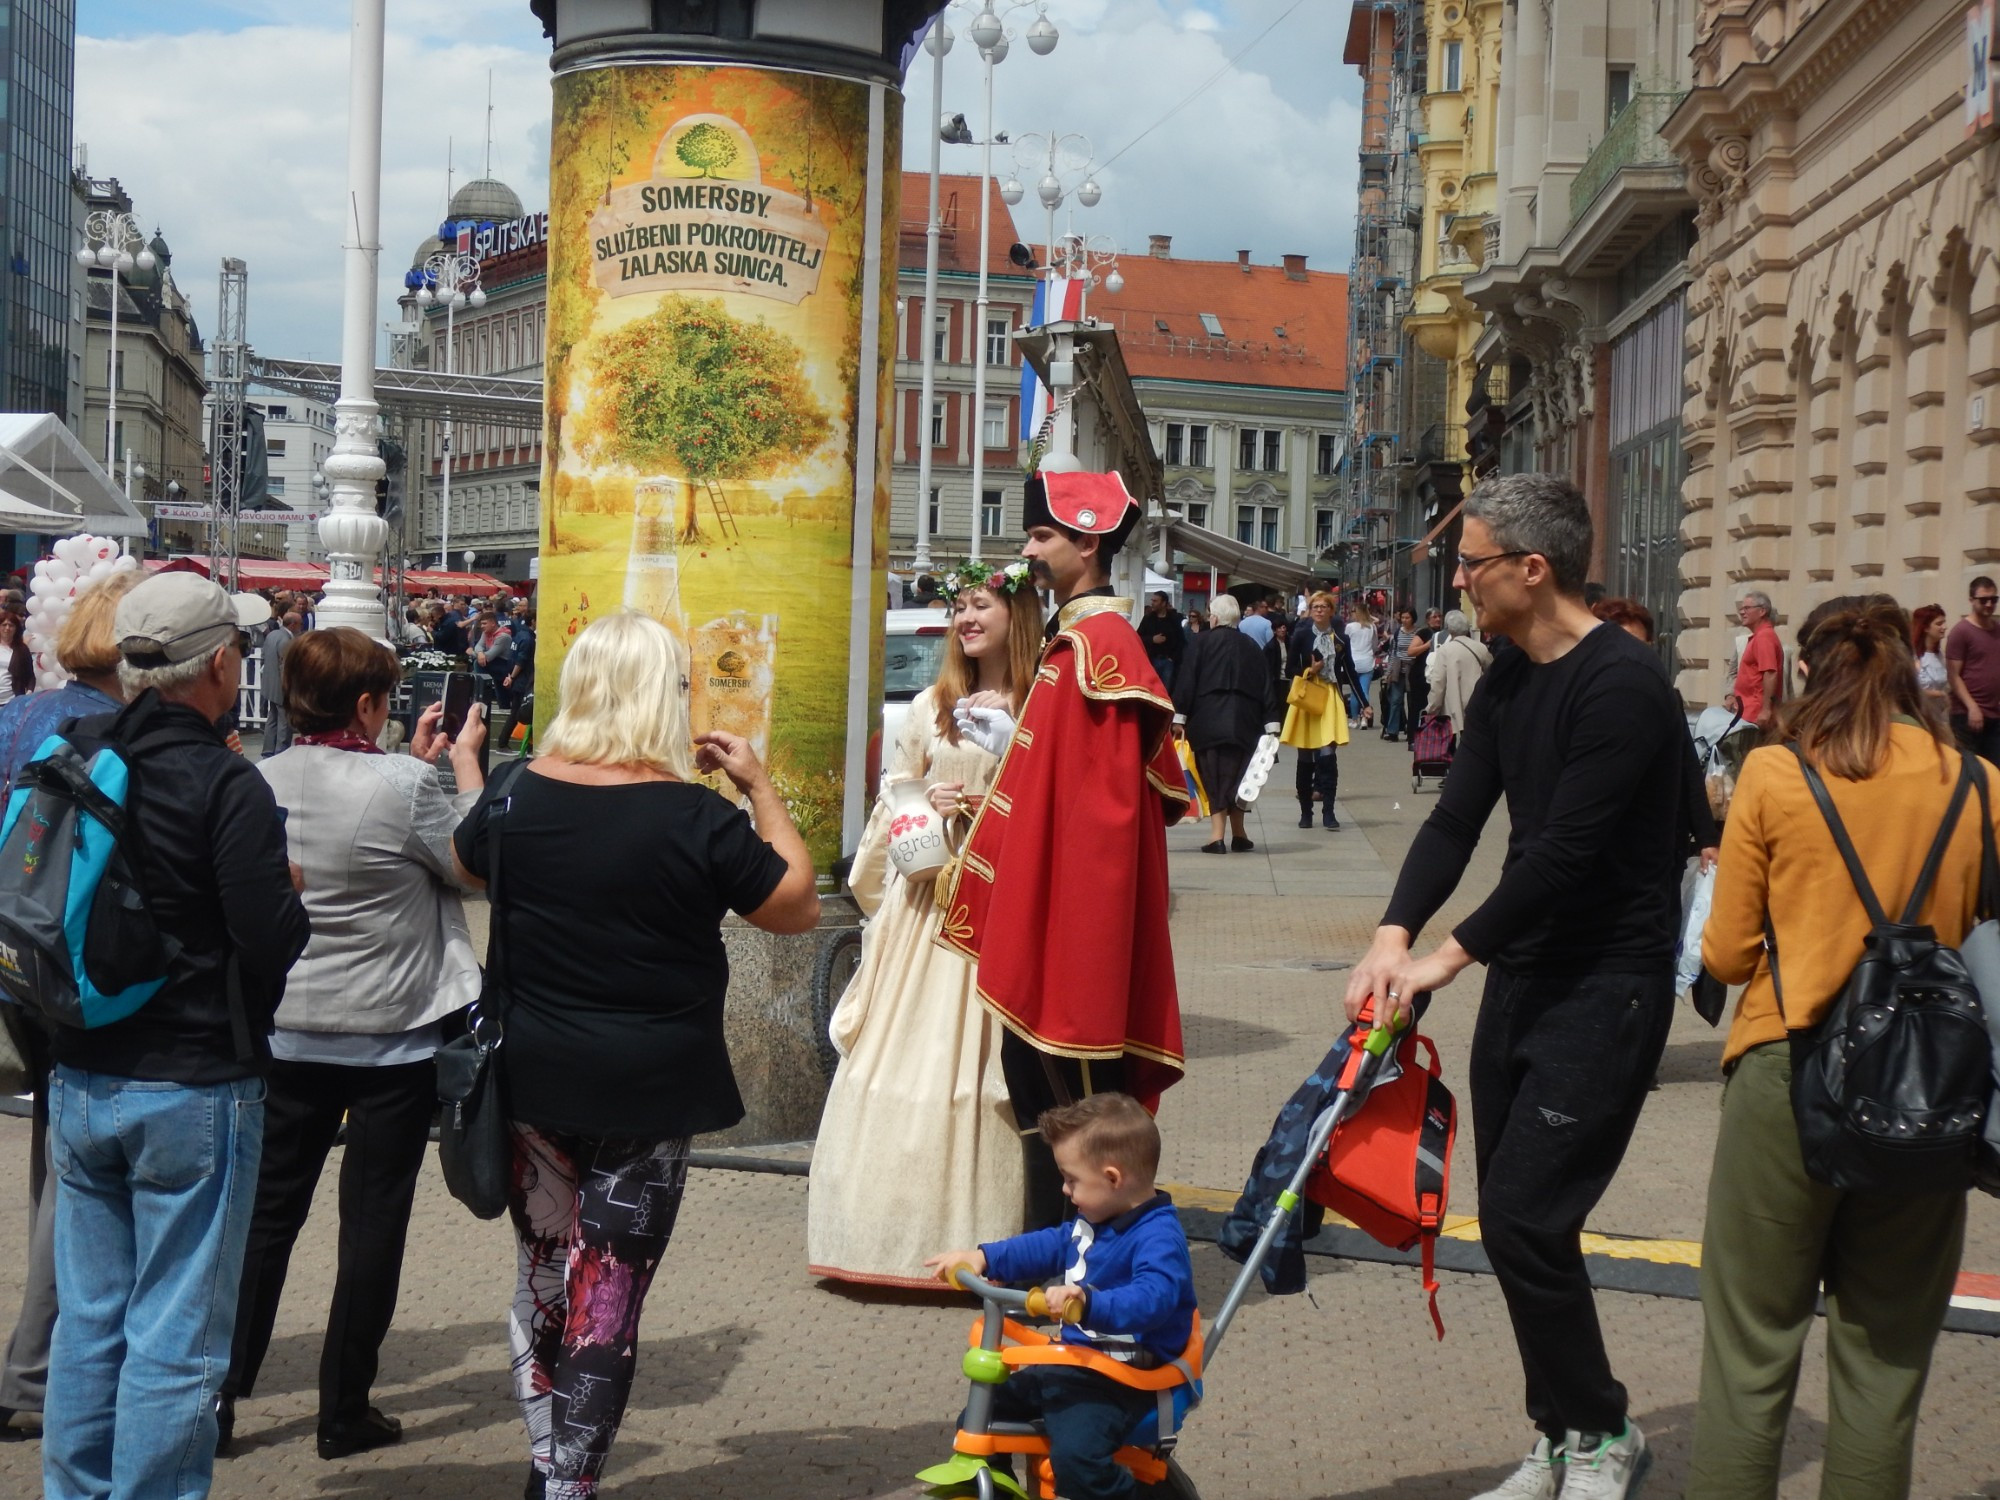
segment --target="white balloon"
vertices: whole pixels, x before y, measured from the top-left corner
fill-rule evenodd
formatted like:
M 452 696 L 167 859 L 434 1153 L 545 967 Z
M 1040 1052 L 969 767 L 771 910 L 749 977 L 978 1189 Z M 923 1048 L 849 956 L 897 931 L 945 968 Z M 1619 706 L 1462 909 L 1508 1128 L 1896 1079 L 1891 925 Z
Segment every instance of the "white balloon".
M 135 556 L 123 555 L 116 560 L 113 570 L 118 572 L 135 570 L 140 567 L 139 561 Z
M 101 580 L 111 572 L 111 563 L 107 560 L 102 558 L 91 563 L 86 576 L 93 581 Z

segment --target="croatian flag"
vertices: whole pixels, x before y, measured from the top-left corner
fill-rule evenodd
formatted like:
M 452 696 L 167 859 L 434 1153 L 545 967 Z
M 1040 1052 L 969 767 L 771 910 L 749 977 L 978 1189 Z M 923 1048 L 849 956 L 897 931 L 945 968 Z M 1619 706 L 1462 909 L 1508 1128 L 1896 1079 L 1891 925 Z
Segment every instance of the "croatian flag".
M 1029 327 L 1041 327 L 1052 322 L 1077 320 L 1082 314 L 1083 278 L 1055 277 L 1036 284 Z M 1049 415 L 1051 394 L 1024 360 L 1021 389 L 1021 441 L 1031 444 Z
M 474 226 L 469 220 L 458 224 L 456 235 L 456 252 L 462 255 L 469 255 L 472 251 Z

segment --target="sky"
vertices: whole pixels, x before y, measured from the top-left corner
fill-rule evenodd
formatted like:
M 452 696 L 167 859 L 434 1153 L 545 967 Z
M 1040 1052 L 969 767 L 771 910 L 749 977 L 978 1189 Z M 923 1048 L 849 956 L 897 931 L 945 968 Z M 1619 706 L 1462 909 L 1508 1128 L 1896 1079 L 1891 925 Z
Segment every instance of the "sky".
M 1036 56 L 1025 43 L 1032 5 L 1007 15 L 1016 40 L 994 72 L 995 132 L 1082 134 L 1105 194 L 1095 209 L 1074 209 L 1066 227 L 1112 239 L 1123 255 L 1145 254 L 1148 234 L 1171 234 L 1175 256 L 1229 260 L 1246 247 L 1260 264 L 1302 252 L 1315 269 L 1344 269 L 1351 258 L 1359 111 L 1358 77 L 1339 61 L 1348 8 L 1328 0 L 1048 0 L 1047 13 L 1062 35 L 1050 56 Z M 75 138 L 92 177 L 118 177 L 134 200 L 134 217 L 163 231 L 205 337 L 213 332 L 220 259 L 235 255 L 249 264 L 249 340 L 261 355 L 338 358 L 346 156 L 347 6 L 328 0 L 79 0 Z M 491 167 L 532 212 L 546 207 L 549 137 L 549 47 L 525 0 L 463 0 L 446 7 L 391 2 L 385 67 L 381 322 L 396 320 L 395 296 L 414 250 L 444 216 L 448 175 L 460 186 L 486 166 L 491 75 Z M 983 130 L 983 64 L 964 34 L 972 8 L 955 6 L 947 18 L 960 39 L 945 59 L 944 106 Z M 926 170 L 935 105 L 929 54 L 918 52 L 907 85 L 904 166 Z M 1023 238 L 1040 242 L 1045 226 L 1032 189 L 1042 172 L 996 145 L 995 177 L 1014 172 L 1030 187 L 1017 221 Z M 944 146 L 944 171 L 978 172 L 978 147 Z

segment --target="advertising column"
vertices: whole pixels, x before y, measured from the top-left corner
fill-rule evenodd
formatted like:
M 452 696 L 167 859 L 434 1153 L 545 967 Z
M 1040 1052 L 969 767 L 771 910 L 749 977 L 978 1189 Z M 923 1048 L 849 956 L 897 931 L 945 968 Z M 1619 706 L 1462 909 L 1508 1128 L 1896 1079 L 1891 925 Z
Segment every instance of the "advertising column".
M 559 705 L 561 660 L 577 633 L 606 610 L 637 609 L 665 623 L 686 647 L 693 725 L 746 735 L 766 762 L 824 876 L 858 836 L 864 742 L 879 724 L 881 627 L 892 437 L 891 412 L 900 95 L 861 81 L 812 73 L 687 63 L 593 67 L 560 73 L 554 83 L 548 285 L 546 463 L 542 493 L 540 682 L 554 686 L 536 706 L 544 725 Z

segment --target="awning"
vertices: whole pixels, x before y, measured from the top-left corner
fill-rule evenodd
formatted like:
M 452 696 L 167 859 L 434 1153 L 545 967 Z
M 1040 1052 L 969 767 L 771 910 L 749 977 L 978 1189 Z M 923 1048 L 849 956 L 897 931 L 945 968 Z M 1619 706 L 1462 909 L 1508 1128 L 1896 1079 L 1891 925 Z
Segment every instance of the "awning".
M 506 584 L 487 574 L 461 571 L 411 570 L 404 574 L 406 588 L 438 589 L 449 593 L 488 594 L 513 591 Z
M 1168 519 L 1163 528 L 1171 546 L 1190 557 L 1226 572 L 1239 581 L 1298 588 L 1311 583 L 1316 575 L 1310 567 L 1283 556 L 1212 531 L 1182 519 Z
M 46 413 L 0 413 L 0 533 L 66 534 L 85 531 L 108 536 L 144 536 L 148 529 L 142 513 L 113 483 L 105 471 L 61 420 Z
M 238 587 L 254 589 L 323 589 L 328 581 L 329 571 L 325 563 L 244 557 L 238 561 Z M 488 595 L 511 591 L 508 586 L 487 574 L 458 571 L 413 570 L 405 572 L 406 587 Z M 193 571 L 208 577 L 207 558 L 185 554 L 170 560 L 148 559 L 144 565 L 149 571 Z M 378 566 L 375 577 L 378 584 L 385 581 Z
M 1425 551 L 1429 546 L 1458 516 L 1465 506 L 1465 499 L 1461 498 L 1444 513 L 1420 541 L 1411 545 L 1412 555 Z

